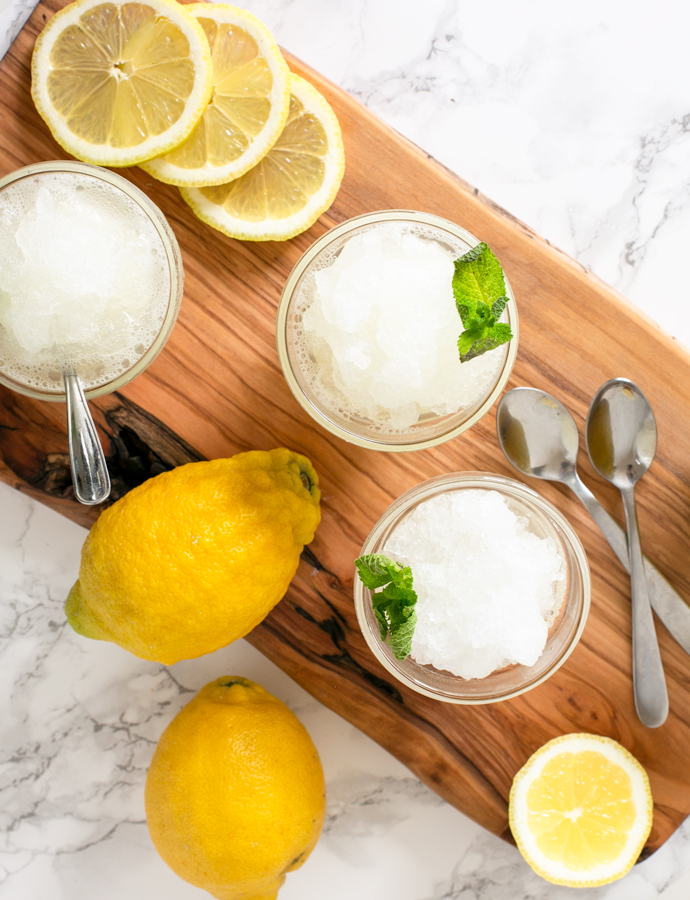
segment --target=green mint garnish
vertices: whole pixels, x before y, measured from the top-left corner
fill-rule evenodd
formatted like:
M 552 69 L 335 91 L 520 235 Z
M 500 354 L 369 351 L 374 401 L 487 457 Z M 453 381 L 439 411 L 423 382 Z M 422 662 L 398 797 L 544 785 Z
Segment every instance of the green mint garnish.
M 512 334 L 509 324 L 498 322 L 507 302 L 503 270 L 498 260 L 488 246 L 482 242 L 455 261 L 455 269 L 452 285 L 457 309 L 465 329 L 458 339 L 458 348 L 461 362 L 465 362 L 510 341 Z
M 379 628 L 382 641 L 388 641 L 394 656 L 402 661 L 409 655 L 417 618 L 414 607 L 417 601 L 417 595 L 413 588 L 413 579 L 410 567 L 404 567 L 386 556 L 379 554 L 369 554 L 358 558 L 355 562 L 361 582 L 372 591 L 372 606 Z

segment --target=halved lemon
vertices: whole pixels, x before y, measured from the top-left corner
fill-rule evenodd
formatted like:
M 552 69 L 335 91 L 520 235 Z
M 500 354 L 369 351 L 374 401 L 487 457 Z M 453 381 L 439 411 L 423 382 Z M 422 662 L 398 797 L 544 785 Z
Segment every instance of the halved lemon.
M 213 65 L 213 94 L 204 114 L 187 140 L 165 155 L 142 164 L 142 168 L 161 181 L 180 186 L 194 187 L 220 184 L 238 178 L 257 163 L 277 140 L 286 122 L 290 105 L 289 71 L 278 46 L 266 27 L 250 13 L 227 4 L 201 3 L 187 7 L 203 28 L 210 46 Z
M 332 203 L 342 180 L 344 169 L 344 150 L 338 120 L 327 102 L 317 90 L 302 78 L 290 75 L 290 109 L 286 124 L 277 141 L 259 163 L 238 179 L 215 187 L 181 188 L 182 196 L 201 220 L 231 237 L 243 240 L 286 240 L 308 229 Z
M 551 740 L 537 751 L 516 775 L 511 789 L 509 812 L 511 829 L 520 851 L 531 867 L 541 876 L 552 883 L 574 887 L 594 887 L 617 880 L 627 873 L 638 858 L 652 827 L 653 803 L 647 775 L 640 763 L 615 740 L 590 734 L 570 734 Z
M 189 135 L 203 113 L 212 92 L 211 53 L 201 24 L 175 0 L 143 0 L 135 3 L 118 0 L 77 0 L 51 18 L 36 41 L 32 62 L 32 94 L 36 107 L 61 147 L 85 162 L 117 167 L 135 164 L 172 149 Z

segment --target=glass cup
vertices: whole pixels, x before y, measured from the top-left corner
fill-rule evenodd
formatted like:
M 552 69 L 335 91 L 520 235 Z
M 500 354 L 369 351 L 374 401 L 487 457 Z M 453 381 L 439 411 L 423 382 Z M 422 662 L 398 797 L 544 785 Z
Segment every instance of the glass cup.
M 167 309 L 159 332 L 138 358 L 116 377 L 104 383 L 92 386 L 84 391 L 85 398 L 91 399 L 121 388 L 148 367 L 164 346 L 176 321 L 182 299 L 184 275 L 181 255 L 177 239 L 160 209 L 141 191 L 123 177 L 104 168 L 75 161 L 59 160 L 30 165 L 12 172 L 0 180 L 0 192 L 6 191 L 23 179 L 40 179 L 46 174 L 74 173 L 101 181 L 120 190 L 132 200 L 146 216 L 157 233 L 167 263 L 169 278 L 169 295 Z M 65 402 L 65 390 L 61 376 L 55 378 L 55 389 L 40 389 L 8 375 L 0 366 L 0 383 L 14 391 L 41 400 Z
M 401 661 L 395 658 L 388 643 L 381 640 L 371 601 L 371 592 L 355 577 L 354 596 L 357 618 L 367 644 L 378 660 L 396 679 L 417 692 L 441 701 L 469 705 L 485 704 L 513 698 L 541 684 L 563 664 L 576 646 L 583 632 L 590 605 L 590 575 L 584 548 L 570 524 L 554 507 L 533 490 L 512 479 L 488 473 L 475 472 L 449 474 L 430 479 L 403 494 L 387 510 L 371 531 L 362 548 L 361 555 L 384 552 L 385 544 L 400 522 L 418 505 L 433 496 L 450 492 L 477 489 L 499 491 L 512 510 L 527 519 L 529 531 L 541 537 L 551 537 L 564 561 L 565 581 L 559 583 L 563 596 L 559 611 L 549 630 L 545 648 L 534 666 L 513 665 L 494 672 L 484 678 L 467 680 L 429 665 L 420 665 L 410 656 Z
M 411 451 L 435 446 L 464 432 L 488 411 L 500 395 L 511 373 L 516 358 L 518 342 L 518 320 L 516 303 L 510 286 L 506 278 L 506 294 L 509 298 L 505 311 L 506 320 L 511 326 L 513 337 L 509 343 L 490 352 L 502 355 L 502 363 L 497 375 L 487 391 L 468 407 L 449 415 L 424 414 L 417 423 L 401 433 L 382 431 L 379 423 L 363 417 L 346 416 L 326 404 L 309 383 L 304 356 L 297 345 L 301 324 L 301 313 L 310 304 L 309 295 L 316 271 L 332 263 L 352 237 L 384 223 L 396 222 L 405 223 L 422 232 L 425 238 L 436 241 L 459 256 L 478 244 L 478 240 L 462 228 L 440 217 L 420 212 L 400 210 L 386 210 L 355 217 L 328 231 L 308 249 L 294 267 L 285 284 L 279 304 L 277 319 L 277 343 L 280 362 L 287 382 L 297 401 L 316 422 L 331 433 L 351 443 L 371 449 L 387 451 Z M 463 328 L 458 316 L 458 336 Z

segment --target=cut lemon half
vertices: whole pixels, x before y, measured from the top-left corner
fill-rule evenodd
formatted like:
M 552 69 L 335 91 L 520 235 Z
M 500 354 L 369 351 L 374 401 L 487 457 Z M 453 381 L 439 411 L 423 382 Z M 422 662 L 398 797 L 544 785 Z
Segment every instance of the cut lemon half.
M 653 802 L 646 772 L 637 760 L 613 739 L 587 734 L 570 734 L 550 741 L 537 751 L 515 777 L 511 790 L 509 812 L 511 829 L 519 850 L 532 868 L 551 883 L 573 887 L 594 887 L 614 881 L 625 875 L 637 860 L 651 829 Z
M 188 11 L 196 17 L 203 28 L 210 47 L 213 66 L 213 93 L 204 114 L 186 141 L 165 155 L 142 164 L 142 168 L 159 180 L 179 186 L 194 187 L 224 183 L 243 175 L 265 155 L 280 135 L 287 119 L 290 101 L 289 70 L 275 41 L 263 23 L 249 13 L 227 4 L 202 3 L 189 6 Z
M 131 165 L 160 154 L 182 142 L 192 131 L 207 105 L 212 89 L 211 51 L 200 23 L 174 0 L 144 0 L 136 3 L 96 0 L 77 0 L 52 17 L 36 41 L 32 62 L 32 96 L 38 110 L 58 142 L 66 151 L 86 162 L 116 167 Z
M 336 117 L 328 103 L 314 87 L 298 76 L 290 75 L 290 109 L 286 124 L 277 141 L 259 163 L 238 179 L 216 187 L 180 188 L 183 198 L 201 220 L 231 237 L 243 240 L 287 240 L 308 229 L 332 203 L 342 180 L 344 169 L 344 153 L 340 128 Z

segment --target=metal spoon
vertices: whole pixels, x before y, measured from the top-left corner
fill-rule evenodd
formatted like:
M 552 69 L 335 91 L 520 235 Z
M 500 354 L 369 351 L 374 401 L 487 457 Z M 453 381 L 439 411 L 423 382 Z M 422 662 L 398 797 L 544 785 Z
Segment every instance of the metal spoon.
M 634 492 L 634 486 L 651 465 L 656 451 L 657 434 L 654 416 L 646 397 L 636 385 L 626 379 L 617 378 L 608 382 L 599 389 L 590 406 L 585 427 L 587 449 L 592 464 L 599 474 L 619 489 L 623 500 L 627 528 L 632 590 L 632 623 L 633 689 L 638 717 L 648 727 L 658 727 L 665 721 L 668 713 L 668 696 L 648 593 L 641 550 Z
M 507 392 L 498 405 L 497 426 L 499 443 L 507 459 L 524 475 L 563 483 L 573 491 L 594 519 L 616 555 L 626 570 L 630 570 L 626 533 L 599 503 L 579 477 L 576 467 L 579 440 L 576 422 L 564 405 L 548 393 L 532 388 L 520 387 Z M 649 560 L 645 558 L 645 573 L 652 607 L 671 634 L 684 650 L 690 655 L 690 608 Z
M 93 505 L 103 502 L 110 494 L 111 484 L 104 454 L 81 384 L 77 375 L 71 372 L 64 372 L 63 377 L 67 407 L 68 438 L 71 473 L 76 497 L 82 504 Z

